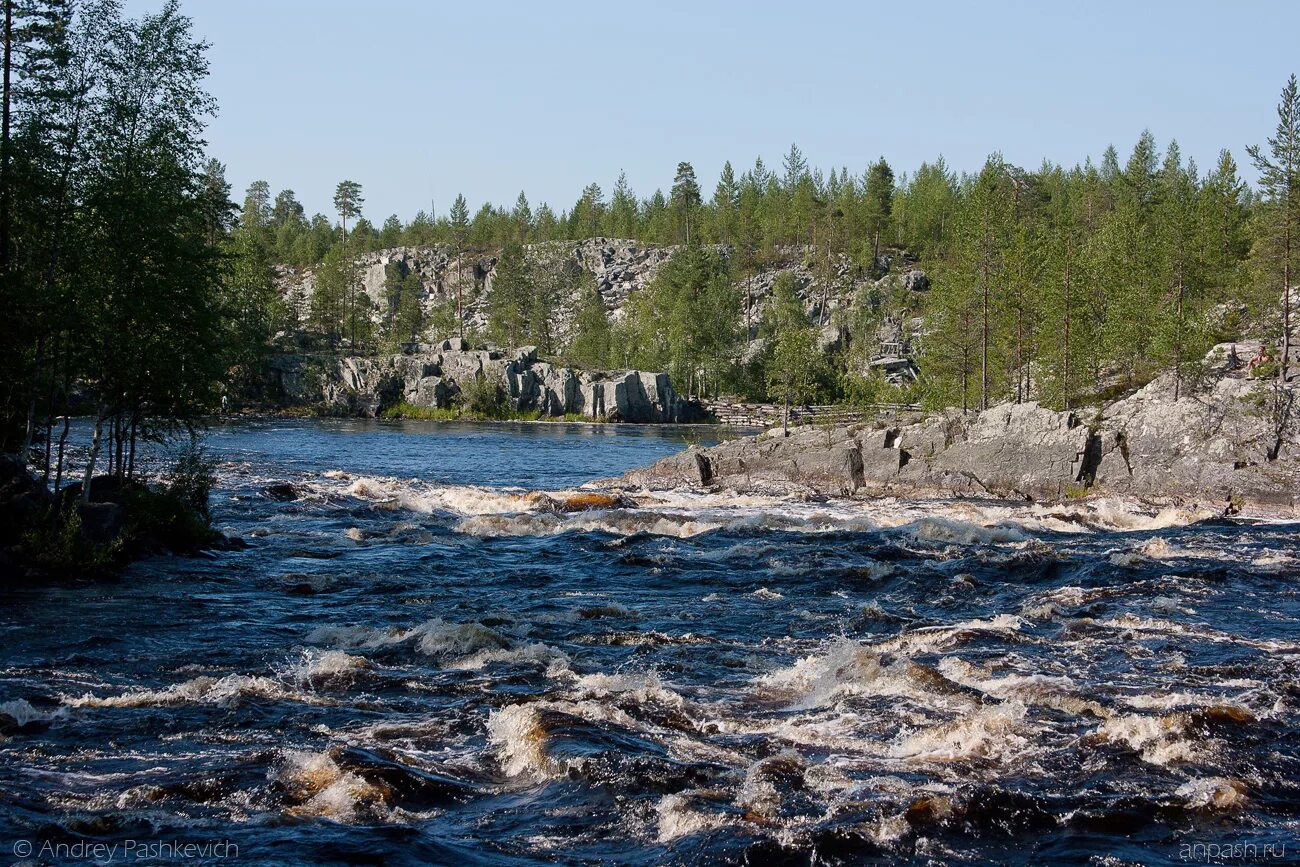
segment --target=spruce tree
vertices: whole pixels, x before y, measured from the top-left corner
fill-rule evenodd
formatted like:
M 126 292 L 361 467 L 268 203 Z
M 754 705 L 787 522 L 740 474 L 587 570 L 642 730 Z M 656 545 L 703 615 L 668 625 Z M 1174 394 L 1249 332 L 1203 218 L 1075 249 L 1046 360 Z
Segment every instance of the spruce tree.
M 737 226 L 737 208 L 739 204 L 739 189 L 731 163 L 727 161 L 724 165 L 713 197 L 712 204 L 714 224 L 714 237 L 720 243 L 730 245 L 736 240 Z
M 449 217 L 453 240 L 456 265 L 456 307 L 457 333 L 464 338 L 464 318 L 462 266 L 461 258 L 469 226 L 469 218 L 467 204 L 463 195 L 458 193 L 451 207 Z
M 765 316 L 764 331 L 771 336 L 772 349 L 765 373 L 769 397 L 780 402 L 783 407 L 783 431 L 788 432 L 791 406 L 813 398 L 816 390 L 818 367 L 821 361 L 816 342 L 816 332 L 808 321 L 803 302 L 798 293 L 794 277 L 788 272 L 783 272 L 773 284 L 773 293 Z
M 611 327 L 607 310 L 593 278 L 585 272 L 579 290 L 580 302 L 575 321 L 576 333 L 565 355 L 575 363 L 586 368 L 600 368 L 611 362 Z
M 525 344 L 528 340 L 534 300 L 533 278 L 522 247 L 516 243 L 511 243 L 502 250 L 496 265 L 495 274 L 487 302 L 488 333 L 491 338 L 502 346 L 514 348 Z
M 880 239 L 887 231 L 892 211 L 894 192 L 894 173 L 882 155 L 878 161 L 872 164 L 866 175 L 864 191 L 865 201 L 865 229 L 872 244 L 872 259 L 878 258 L 880 254 Z

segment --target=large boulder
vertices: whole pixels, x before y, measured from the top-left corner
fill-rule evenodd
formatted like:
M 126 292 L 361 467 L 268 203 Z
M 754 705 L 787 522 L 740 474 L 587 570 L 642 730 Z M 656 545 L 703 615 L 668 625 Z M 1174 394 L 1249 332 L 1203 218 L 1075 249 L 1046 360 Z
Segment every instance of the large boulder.
M 981 413 L 960 432 L 960 438 L 950 446 L 936 453 L 931 462 L 931 472 L 951 477 L 948 484 L 957 488 L 973 486 L 998 496 L 1023 496 L 1035 499 L 1060 499 L 1066 495 L 1068 486 L 1081 481 L 1091 432 L 1072 414 L 1053 411 L 1033 403 L 999 405 Z
M 1279 434 L 1270 423 L 1267 390 L 1272 386 L 1246 377 L 1225 376 L 1214 381 L 1205 392 L 1181 388 L 1176 399 L 1172 375 L 1166 375 L 1106 409 L 1095 480 L 1098 486 L 1115 492 L 1138 494 L 1158 490 L 1194 493 L 1222 501 L 1232 497 L 1284 499 L 1294 494 L 1293 482 L 1286 470 L 1298 456 L 1294 441 Z
M 903 283 L 903 287 L 907 290 L 917 292 L 924 292 L 930 289 L 930 280 L 927 274 L 923 271 L 919 269 L 911 269 L 903 275 L 902 279 Z
M 80 524 L 79 530 L 81 538 L 86 542 L 97 545 L 108 545 L 120 537 L 124 528 L 124 506 L 110 502 L 91 502 L 79 504 L 77 508 Z
M 29 473 L 25 463 L 17 455 L 0 455 L 0 545 L 7 545 L 17 541 L 24 528 L 30 527 L 48 514 L 54 501 L 45 485 Z

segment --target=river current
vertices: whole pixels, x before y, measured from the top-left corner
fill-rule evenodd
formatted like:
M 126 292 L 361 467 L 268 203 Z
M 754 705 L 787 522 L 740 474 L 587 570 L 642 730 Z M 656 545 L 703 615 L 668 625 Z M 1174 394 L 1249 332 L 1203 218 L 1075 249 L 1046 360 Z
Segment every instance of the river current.
M 614 426 L 259 421 L 216 428 L 207 438 L 221 475 L 213 500 L 216 525 L 250 547 L 205 558 L 153 557 L 112 582 L 0 593 L 0 856 L 31 854 L 32 863 L 91 861 L 54 843 L 225 842 L 236 848 L 189 855 L 184 863 L 695 864 L 919 863 L 1095 864 L 1296 861 L 1300 850 L 1300 547 L 1294 523 L 1226 521 L 1185 509 L 1145 510 L 1106 500 L 1055 507 L 1000 502 L 826 501 L 684 493 L 644 494 L 575 512 L 572 490 L 682 449 L 689 430 Z

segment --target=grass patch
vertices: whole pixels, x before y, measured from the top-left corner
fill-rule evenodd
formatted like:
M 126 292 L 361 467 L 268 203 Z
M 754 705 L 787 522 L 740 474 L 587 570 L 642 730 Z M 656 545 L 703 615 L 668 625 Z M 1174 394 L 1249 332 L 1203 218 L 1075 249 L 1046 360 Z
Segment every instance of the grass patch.
M 1072 500 L 1080 499 L 1088 496 L 1090 492 L 1087 486 L 1072 482 L 1065 484 L 1064 494 L 1066 498 Z
M 384 409 L 381 414 L 381 418 L 444 421 L 458 420 L 461 416 L 456 408 L 419 407 L 403 402 Z

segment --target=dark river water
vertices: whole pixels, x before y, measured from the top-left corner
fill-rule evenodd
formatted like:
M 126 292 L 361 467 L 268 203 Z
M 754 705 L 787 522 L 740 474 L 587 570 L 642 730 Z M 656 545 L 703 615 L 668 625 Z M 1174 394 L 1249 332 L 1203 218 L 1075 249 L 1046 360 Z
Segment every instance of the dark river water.
M 744 864 L 874 863 L 1149 864 L 1295 862 L 1300 852 L 1300 548 L 1294 523 L 1217 523 L 1191 511 L 1137 511 L 1108 501 L 1062 507 L 893 500 L 813 502 L 716 494 L 651 494 L 577 513 L 556 509 L 573 488 L 678 451 L 689 433 L 666 428 L 269 421 L 215 429 L 207 444 L 221 460 L 215 522 L 251 547 L 205 559 L 157 558 L 136 564 L 117 582 L 0 594 L 0 858 L 39 863 L 93 863 L 75 844 L 104 844 L 98 863 L 138 862 L 147 842 L 229 848 L 155 851 L 157 863 Z

